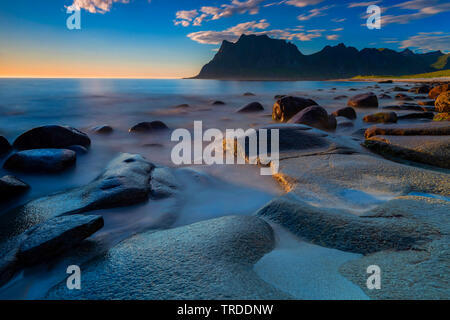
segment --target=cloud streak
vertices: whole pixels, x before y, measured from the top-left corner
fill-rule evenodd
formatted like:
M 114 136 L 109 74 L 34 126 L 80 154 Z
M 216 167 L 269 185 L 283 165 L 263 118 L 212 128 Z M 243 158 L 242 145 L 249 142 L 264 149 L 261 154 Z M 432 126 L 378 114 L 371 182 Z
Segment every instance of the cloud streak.
M 67 8 L 72 10 L 79 9 L 83 9 L 91 13 L 99 13 L 103 14 L 110 11 L 113 4 L 116 3 L 122 3 L 124 4 L 129 3 L 129 0 L 74 0 L 72 5 L 67 7 Z

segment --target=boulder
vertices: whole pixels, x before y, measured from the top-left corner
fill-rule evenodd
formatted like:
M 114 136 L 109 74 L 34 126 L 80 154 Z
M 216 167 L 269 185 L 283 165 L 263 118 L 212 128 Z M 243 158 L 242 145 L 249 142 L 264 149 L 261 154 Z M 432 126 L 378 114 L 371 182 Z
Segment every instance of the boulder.
M 272 119 L 279 122 L 286 122 L 290 120 L 294 115 L 306 108 L 311 106 L 318 105 L 314 100 L 299 97 L 287 96 L 276 101 L 273 107 Z
M 22 150 L 35 149 L 61 149 L 76 145 L 80 145 L 87 148 L 90 146 L 91 142 L 87 135 L 76 129 L 69 127 L 54 125 L 49 126 L 45 126 L 32 129 L 19 136 L 14 142 L 13 145 L 16 149 Z
M 400 94 L 402 93 L 398 94 L 395 97 L 396 100 L 407 101 L 411 101 L 414 99 L 409 96 L 405 94 Z
M 329 130 L 336 130 L 337 124 L 335 116 L 329 116 L 327 112 L 323 107 L 317 106 L 312 106 L 302 110 L 289 120 L 289 123 L 303 124 L 320 129 Z
M 333 115 L 336 117 L 343 117 L 347 118 L 351 120 L 355 120 L 357 118 L 357 114 L 355 110 L 351 107 L 346 107 L 333 112 Z
M 434 116 L 433 121 L 450 121 L 450 113 L 446 112 L 448 113 L 439 113 Z
M 215 101 L 211 104 L 214 105 L 225 105 L 225 102 L 218 100 L 216 101 Z
M 158 131 L 167 130 L 168 129 L 167 125 L 160 121 L 154 121 L 152 122 L 142 122 L 136 125 L 129 129 L 130 134 L 131 133 L 149 133 Z
M 432 112 L 423 112 L 419 113 L 411 113 L 397 116 L 398 120 L 418 119 L 433 119 L 434 117 L 434 113 Z
M 238 113 L 244 113 L 257 112 L 264 111 L 264 107 L 258 102 L 252 102 L 237 110 Z
M 255 96 L 255 94 L 250 92 L 247 92 L 242 95 L 244 96 Z
M 446 112 L 450 112 L 450 91 L 446 91 L 446 92 L 441 93 L 438 97 L 435 102 L 435 107 L 437 112 L 442 113 Z
M 2 136 L 0 136 L 0 155 L 4 154 L 10 151 L 11 150 L 11 146 L 6 138 Z
M 102 126 L 93 127 L 91 131 L 97 134 L 111 134 L 113 132 L 113 128 L 111 126 L 107 125 L 100 125 Z
M 383 99 L 383 100 L 387 99 L 391 99 L 393 98 L 389 95 L 385 94 L 380 94 L 379 97 L 379 99 Z
M 0 179 L 0 202 L 7 201 L 14 197 L 21 195 L 25 192 L 30 188 L 28 184 L 27 184 L 21 180 L 13 176 L 5 176 L 1 178 Z
M 261 218 L 250 216 L 227 216 L 168 230 L 142 233 L 124 241 L 108 251 L 107 255 L 89 262 L 82 267 L 83 273 L 82 278 L 83 290 L 67 290 L 65 279 L 49 291 L 46 298 L 52 300 L 65 299 L 76 300 L 80 299 L 99 300 L 158 300 L 211 299 L 215 300 L 232 299 L 288 299 L 290 296 L 280 291 L 262 280 L 255 272 L 254 265 L 266 254 L 272 251 L 275 246 L 275 237 L 271 226 Z
M 33 200 L 24 205 L 0 215 L 0 242 L 6 238 L 20 234 L 30 227 L 55 217 L 63 215 L 82 213 L 97 210 L 129 206 L 148 201 L 151 191 L 150 185 L 151 175 L 154 165 L 147 161 L 140 155 L 122 154 L 112 161 L 101 175 L 89 184 L 59 193 Z
M 359 108 L 376 108 L 379 106 L 377 97 L 374 93 L 370 92 L 371 93 L 366 93 L 357 95 L 350 98 L 347 105 L 350 107 Z
M 76 161 L 76 154 L 74 151 L 65 149 L 32 149 L 18 152 L 10 156 L 6 161 L 4 165 L 5 169 L 24 172 L 39 173 L 41 172 L 46 173 L 54 173 L 63 171 L 75 165 Z
M 366 139 L 374 136 L 381 135 L 389 135 L 412 136 L 423 136 L 421 135 L 430 136 L 446 136 L 450 135 L 450 125 L 445 122 L 441 123 L 437 123 L 429 122 L 431 123 L 417 124 L 408 124 L 392 126 L 392 125 L 387 126 L 379 125 L 374 126 L 369 128 L 365 131 L 365 135 Z
M 373 123 L 396 123 L 397 121 L 397 114 L 394 112 L 379 112 L 381 113 L 377 113 L 365 116 L 363 119 L 364 122 Z
M 443 84 L 445 85 L 441 85 L 437 86 L 430 90 L 429 94 L 429 98 L 432 99 L 436 99 L 441 93 L 445 92 L 450 91 L 450 84 Z

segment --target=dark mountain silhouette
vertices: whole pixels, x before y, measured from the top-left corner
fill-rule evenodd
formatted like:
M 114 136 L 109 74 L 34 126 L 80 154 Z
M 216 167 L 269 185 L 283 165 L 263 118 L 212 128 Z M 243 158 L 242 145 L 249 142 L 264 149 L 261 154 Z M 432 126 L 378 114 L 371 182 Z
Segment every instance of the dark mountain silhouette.
M 389 75 L 396 76 L 431 72 L 450 68 L 450 62 L 446 62 L 448 56 L 439 51 L 422 54 L 417 54 L 408 49 L 399 52 L 389 49 L 383 49 L 367 48 L 360 51 L 353 47 L 348 47 L 341 43 L 336 46 L 327 46 L 320 51 L 310 55 L 303 55 L 295 45 L 284 40 L 272 39 L 265 35 L 242 35 L 235 44 L 225 40 L 213 60 L 203 67 L 196 79 L 266 80 L 332 79 L 353 77 L 359 75 Z

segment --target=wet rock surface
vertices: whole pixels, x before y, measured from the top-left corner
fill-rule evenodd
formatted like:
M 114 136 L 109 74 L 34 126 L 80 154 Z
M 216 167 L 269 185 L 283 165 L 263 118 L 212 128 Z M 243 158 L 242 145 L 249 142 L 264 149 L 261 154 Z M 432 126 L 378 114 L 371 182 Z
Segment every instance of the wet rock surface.
M 378 113 L 365 116 L 363 119 L 364 122 L 373 123 L 396 123 L 398 119 L 397 114 L 394 112 L 380 112 L 382 113 Z
M 88 148 L 91 144 L 89 137 L 84 133 L 74 128 L 61 126 L 52 125 L 48 126 L 38 127 L 25 132 L 16 139 L 13 144 L 14 148 L 21 150 L 54 148 L 59 149 L 75 145 L 80 145 Z
M 68 292 L 65 282 L 53 288 L 47 295 L 47 299 L 126 299 L 135 299 L 139 300 L 152 299 L 285 299 L 290 297 L 261 280 L 253 270 L 253 265 L 263 256 L 274 248 L 275 240 L 272 228 L 264 221 L 256 217 L 229 216 L 222 218 L 210 220 L 170 230 L 144 233 L 124 241 L 109 251 L 107 255 L 83 266 L 83 289 Z
M 289 96 L 286 96 L 276 101 L 273 107 L 272 116 L 272 120 L 280 122 L 285 122 L 289 121 L 292 117 L 304 109 L 308 107 L 318 105 L 314 100 L 305 98 Z
M 65 170 L 75 165 L 76 161 L 76 154 L 74 151 L 65 149 L 35 149 L 31 150 L 27 150 L 18 152 L 10 156 L 6 161 L 4 165 L 5 169 L 23 172 L 40 173 L 57 173 Z
M 343 117 L 347 118 L 351 120 L 355 120 L 357 118 L 357 114 L 355 110 L 354 109 L 350 107 L 346 107 L 333 112 L 333 115 L 336 117 Z
M 334 115 L 329 116 L 327 112 L 323 107 L 317 106 L 312 106 L 307 108 L 306 108 L 301 111 L 290 119 L 288 123 L 302 124 L 306 125 L 320 129 L 327 130 L 335 130 L 337 126 L 336 119 Z
M 376 108 L 379 106 L 377 97 L 374 93 L 370 92 L 371 93 L 366 93 L 357 95 L 350 98 L 347 104 L 349 107 L 358 108 Z
M 29 185 L 24 182 L 18 178 L 17 178 L 13 176 L 5 176 L 1 178 L 0 179 L 0 202 L 8 201 L 12 198 L 22 195 L 24 193 L 30 189 Z

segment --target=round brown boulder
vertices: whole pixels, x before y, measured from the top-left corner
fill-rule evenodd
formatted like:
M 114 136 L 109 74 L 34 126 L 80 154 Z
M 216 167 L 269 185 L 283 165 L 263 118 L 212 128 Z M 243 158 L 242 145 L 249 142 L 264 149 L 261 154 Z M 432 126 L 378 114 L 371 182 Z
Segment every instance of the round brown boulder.
M 370 92 L 371 93 L 366 93 L 357 95 L 349 99 L 348 104 L 346 104 L 350 107 L 359 108 L 377 108 L 379 105 L 377 96 L 374 93 Z
M 397 114 L 394 112 L 381 112 L 379 113 L 373 114 L 365 116 L 363 119 L 364 122 L 373 123 L 396 123 L 398 118 L 397 119 Z
M 335 130 L 337 126 L 337 122 L 334 115 L 329 116 L 327 112 L 323 107 L 317 106 L 313 106 L 306 108 L 294 116 L 288 123 L 303 124 L 320 129 L 331 130 Z
M 442 113 L 450 112 L 450 91 L 446 91 L 446 92 L 441 93 L 438 97 L 435 102 L 435 108 L 437 112 Z
M 339 116 L 347 118 L 351 120 L 353 120 L 357 118 L 357 115 L 355 110 L 351 107 L 346 107 L 333 112 L 333 114 L 335 117 L 339 117 Z
M 448 91 L 450 91 L 450 84 L 445 84 L 443 85 L 437 86 L 430 90 L 429 94 L 429 98 L 431 99 L 435 99 L 442 93 Z
M 273 107 L 272 118 L 273 120 L 281 122 L 285 122 L 289 121 L 292 117 L 304 109 L 318 104 L 313 100 L 299 97 L 287 96 L 276 101 Z

